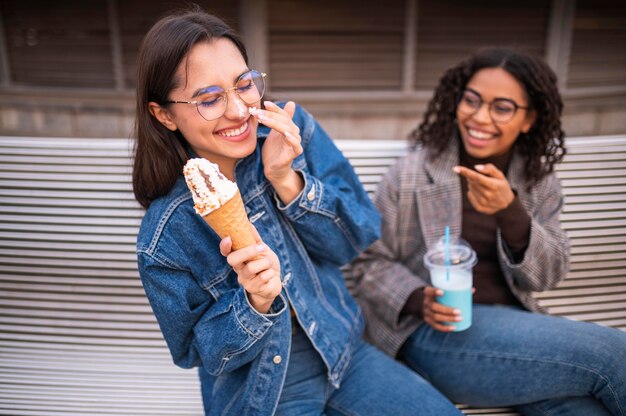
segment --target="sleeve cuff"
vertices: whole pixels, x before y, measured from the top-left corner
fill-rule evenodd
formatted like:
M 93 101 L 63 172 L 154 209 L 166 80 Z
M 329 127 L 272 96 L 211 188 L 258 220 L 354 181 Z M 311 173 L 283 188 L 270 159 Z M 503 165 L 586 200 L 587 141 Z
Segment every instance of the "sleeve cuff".
M 408 317 L 411 321 L 415 315 L 411 314 L 405 314 L 405 307 L 411 302 L 411 298 L 416 291 L 423 291 L 424 284 L 417 280 L 419 279 L 414 279 L 415 281 L 400 288 L 396 288 L 393 295 L 393 299 L 396 299 L 385 312 L 385 319 L 396 328 L 402 328 L 406 323 Z
M 516 196 L 509 206 L 495 214 L 495 217 L 503 239 L 514 259 L 519 257 L 523 257 L 524 252 L 528 246 L 530 238 L 531 219 L 517 196 Z
M 409 297 L 401 313 L 401 316 L 406 315 L 411 315 L 416 316 L 421 319 L 423 318 L 423 310 L 424 292 L 424 288 L 422 287 L 415 290 Z
M 302 177 L 304 182 L 304 186 L 301 192 L 293 201 L 286 205 L 282 202 L 275 192 L 274 196 L 278 209 L 284 213 L 289 218 L 294 220 L 311 211 L 317 212 L 322 202 L 323 190 L 323 186 L 322 182 L 300 170 L 296 170 Z
M 275 299 L 270 308 L 269 313 L 265 314 L 260 313 L 255 309 L 251 305 L 244 289 L 242 287 L 235 296 L 240 299 L 235 299 L 234 306 L 236 319 L 245 331 L 255 338 L 260 339 L 274 323 L 277 319 L 287 308 L 287 303 L 282 293 Z

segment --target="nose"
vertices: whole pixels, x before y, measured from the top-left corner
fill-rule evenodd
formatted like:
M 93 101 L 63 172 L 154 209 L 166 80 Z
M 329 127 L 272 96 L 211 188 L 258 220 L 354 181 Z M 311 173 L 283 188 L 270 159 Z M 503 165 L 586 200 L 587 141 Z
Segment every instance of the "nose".
M 225 116 L 230 119 L 242 119 L 246 117 L 248 113 L 248 108 L 238 95 L 235 89 L 231 89 L 226 92 L 226 103 Z
M 485 102 L 482 102 L 480 108 L 476 111 L 472 117 L 478 122 L 486 124 L 491 122 L 492 121 L 490 113 L 490 104 Z

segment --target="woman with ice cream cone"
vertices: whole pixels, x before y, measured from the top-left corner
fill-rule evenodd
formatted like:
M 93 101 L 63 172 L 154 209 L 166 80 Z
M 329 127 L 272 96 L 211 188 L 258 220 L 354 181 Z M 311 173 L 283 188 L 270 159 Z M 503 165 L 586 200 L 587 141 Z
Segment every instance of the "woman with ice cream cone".
M 223 21 L 196 8 L 165 17 L 154 25 L 143 41 L 138 61 L 136 143 L 133 182 L 136 199 L 147 209 L 137 239 L 138 264 L 143 285 L 175 363 L 182 368 L 198 367 L 206 415 L 460 415 L 451 403 L 418 375 L 362 340 L 363 321 L 359 307 L 348 292 L 339 269 L 379 237 L 379 216 L 349 163 L 309 113 L 291 101 L 283 105 L 263 100 L 266 74 L 248 67 L 246 51 L 238 36 Z M 235 227 L 253 234 L 254 244 L 239 244 L 225 227 L 216 226 L 210 217 L 215 211 L 221 225 L 234 215 L 221 212 L 233 198 L 248 216 Z M 187 183 L 182 168 L 193 158 L 207 161 L 186 166 Z M 224 188 L 227 197 L 213 199 Z
M 418 129 L 412 134 L 413 151 L 391 168 L 376 192 L 376 203 L 382 213 L 382 237 L 355 261 L 348 276 L 367 319 L 366 339 L 411 366 L 453 401 L 481 407 L 514 407 L 523 415 L 626 415 L 626 333 L 618 330 L 546 315 L 532 293 L 551 289 L 564 278 L 569 267 L 569 241 L 558 219 L 564 202 L 561 187 L 554 169 L 565 153 L 561 119 L 562 103 L 553 71 L 539 58 L 504 48 L 486 49 L 452 67 L 443 75 Z M 473 270 L 474 293 L 471 324 L 466 330 L 460 309 L 447 306 L 443 299 L 455 291 L 432 287 L 437 274 L 426 269 L 431 251 L 448 226 L 452 235 L 463 238 L 476 252 L 478 261 Z

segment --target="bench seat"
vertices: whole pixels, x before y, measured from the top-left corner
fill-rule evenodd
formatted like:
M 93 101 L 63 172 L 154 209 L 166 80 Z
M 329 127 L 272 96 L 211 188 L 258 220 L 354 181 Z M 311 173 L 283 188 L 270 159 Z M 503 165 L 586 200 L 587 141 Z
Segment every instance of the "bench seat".
M 177 368 L 173 363 L 141 286 L 136 264 L 135 238 L 143 213 L 133 197 L 131 182 L 131 141 L 124 139 L 93 139 L 0 137 L 0 375 L 0 415 L 199 415 L 203 414 L 197 372 Z M 569 153 L 558 169 L 567 198 L 562 221 L 572 241 L 572 268 L 566 280 L 555 290 L 538 294 L 541 303 L 555 314 L 626 330 L 626 136 L 567 138 Z M 374 192 L 376 185 L 391 163 L 408 150 L 404 141 L 335 141 L 352 163 L 368 192 Z M 468 415 L 515 415 L 509 409 L 471 409 L 459 406 Z

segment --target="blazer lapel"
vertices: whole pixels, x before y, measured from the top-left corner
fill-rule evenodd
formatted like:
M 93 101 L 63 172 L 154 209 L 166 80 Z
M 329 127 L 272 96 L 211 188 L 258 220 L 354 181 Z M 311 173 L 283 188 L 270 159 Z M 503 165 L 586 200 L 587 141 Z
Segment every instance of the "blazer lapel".
M 458 156 L 458 146 L 456 140 L 452 140 L 450 148 L 433 161 L 426 157 L 424 162 L 425 182 L 416 187 L 415 197 L 418 208 L 419 218 L 425 243 L 428 248 L 432 247 L 444 234 L 446 225 L 450 225 L 450 235 L 461 237 L 462 204 L 460 179 L 452 169 L 459 163 Z

